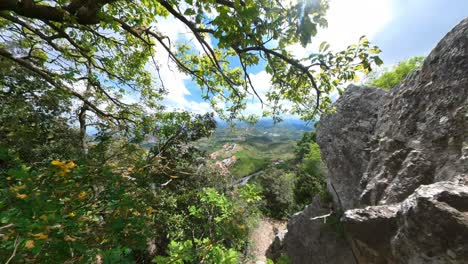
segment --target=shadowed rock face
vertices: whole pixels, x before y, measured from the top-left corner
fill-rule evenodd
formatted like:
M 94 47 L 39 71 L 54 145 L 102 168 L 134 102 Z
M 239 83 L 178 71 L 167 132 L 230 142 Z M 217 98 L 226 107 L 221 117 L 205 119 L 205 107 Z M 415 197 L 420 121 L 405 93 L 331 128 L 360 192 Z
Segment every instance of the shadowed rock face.
M 425 61 L 422 69 L 408 77 L 403 83 L 387 92 L 374 88 L 351 86 L 336 103 L 337 112 L 322 118 L 317 128 L 317 140 L 329 172 L 329 184 L 335 192 L 336 203 L 344 212 L 342 219 L 355 257 L 359 263 L 468 263 L 468 19 L 465 19 L 442 39 Z M 315 236 L 302 231 L 286 235 L 286 246 L 293 245 L 311 252 L 320 247 Z M 298 225 L 305 231 L 308 225 L 313 231 L 317 224 L 309 224 L 293 218 L 288 228 L 294 231 Z M 318 261 L 313 257 L 307 262 L 294 262 L 299 263 L 351 263 L 322 260 Z M 321 241 L 335 246 L 336 250 L 343 248 L 335 240 Z M 315 215 L 314 209 L 308 208 L 303 214 Z M 300 236 L 309 236 L 310 242 Z M 303 245 L 296 242 L 303 241 Z
M 269 257 L 275 259 L 281 254 L 287 254 L 292 264 L 298 264 L 317 263 L 320 264 L 342 264 L 340 263 L 352 264 L 356 263 L 350 246 L 347 242 L 343 235 L 336 231 L 337 227 L 330 223 L 333 219 L 327 218 L 328 224 L 324 222 L 323 216 L 331 212 L 327 206 L 322 205 L 318 196 L 314 198 L 312 204 L 307 207 L 303 211 L 296 214 L 289 220 L 287 232 L 283 238 L 277 238 L 270 248 L 271 253 Z
M 416 190 L 413 194 L 402 203 L 397 217 L 398 225 L 398 229 L 396 234 L 391 241 L 392 257 L 399 263 L 468 263 L 468 186 L 451 182 L 439 182 L 431 185 L 422 186 Z
M 352 243 L 360 263 L 468 263 L 468 188 L 463 181 L 455 182 L 442 181 L 429 185 L 421 185 L 415 192 L 402 202 L 390 205 L 374 206 L 346 211 L 342 219 L 347 231 L 352 237 Z

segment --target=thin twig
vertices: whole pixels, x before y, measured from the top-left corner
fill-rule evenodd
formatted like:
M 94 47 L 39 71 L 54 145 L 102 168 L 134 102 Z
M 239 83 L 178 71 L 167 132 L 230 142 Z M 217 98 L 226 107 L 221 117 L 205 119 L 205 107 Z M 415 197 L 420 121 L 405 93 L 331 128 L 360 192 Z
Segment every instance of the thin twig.
M 6 229 L 14 226 L 14 224 L 10 223 L 12 224 L 10 224 L 0 227 L 0 230 Z
M 18 241 L 19 237 L 19 235 L 18 235 L 15 240 L 14 245 L 14 249 L 12 254 L 8 260 L 7 260 L 5 264 L 9 264 L 12 259 L 16 256 L 16 252 L 18 247 L 20 243 L 20 241 Z
M 164 187 L 167 186 L 171 181 L 172 183 L 172 179 L 170 179 L 166 182 L 161 184 L 161 187 Z
M 326 223 L 326 218 L 332 215 L 332 212 L 331 212 L 328 214 L 319 216 L 311 218 L 309 219 L 311 220 L 323 219 L 322 218 L 324 219 L 324 223 Z

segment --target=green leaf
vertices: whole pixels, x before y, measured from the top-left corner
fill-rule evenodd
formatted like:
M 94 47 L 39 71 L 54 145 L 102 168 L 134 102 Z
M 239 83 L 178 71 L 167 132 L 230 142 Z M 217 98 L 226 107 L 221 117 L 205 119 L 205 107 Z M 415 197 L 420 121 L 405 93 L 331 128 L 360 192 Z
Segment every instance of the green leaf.
M 377 56 L 372 56 L 371 58 L 373 59 L 377 66 L 381 66 L 383 63 L 383 61 Z
M 190 8 L 189 8 L 185 10 L 184 15 L 185 15 L 189 16 L 194 15 L 196 14 L 195 10 L 194 10 Z
M 330 46 L 330 45 L 325 41 L 321 43 L 319 47 L 319 52 L 324 52 L 328 50 Z
M 372 47 L 371 50 L 370 48 L 368 52 L 371 54 L 377 54 L 381 52 L 380 48 L 376 46 Z
M 316 24 L 312 23 L 310 19 L 307 16 L 303 21 L 303 23 L 301 29 L 301 34 L 300 41 L 301 39 L 301 44 L 304 48 L 311 40 L 311 37 L 316 35 L 317 33 L 317 29 Z

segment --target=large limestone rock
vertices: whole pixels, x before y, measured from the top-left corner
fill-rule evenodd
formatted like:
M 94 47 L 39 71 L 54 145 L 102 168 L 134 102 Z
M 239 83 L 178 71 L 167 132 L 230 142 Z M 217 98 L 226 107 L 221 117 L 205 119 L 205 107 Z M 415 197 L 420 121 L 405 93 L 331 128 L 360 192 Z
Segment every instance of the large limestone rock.
M 352 234 L 355 251 L 360 263 L 468 263 L 468 187 L 460 182 L 444 182 L 420 186 L 415 192 L 401 203 L 382 206 L 372 206 L 361 209 L 349 210 L 345 212 L 343 219 L 347 232 Z
M 422 69 L 408 77 L 402 84 L 389 91 L 384 91 L 373 88 L 351 86 L 336 103 L 336 112 L 323 118 L 317 128 L 317 140 L 329 172 L 329 188 L 336 199 L 336 206 L 344 211 L 342 221 L 347 232 L 349 244 L 353 252 L 353 257 L 345 260 L 333 259 L 329 254 L 318 260 L 306 258 L 323 249 L 322 240 L 317 223 L 293 218 L 288 226 L 289 232 L 285 239 L 285 245 L 291 257 L 297 263 L 350 263 L 355 260 L 360 263 L 468 263 L 468 63 L 468 19 L 465 19 L 442 39 L 425 61 Z M 342 242 L 328 239 L 328 249 L 337 252 L 345 247 Z M 318 215 L 319 209 L 313 206 L 306 209 L 301 215 Z
M 339 201 L 335 202 L 345 209 L 358 207 L 361 190 L 357 184 L 361 180 L 362 176 L 366 169 L 369 159 L 369 154 L 368 143 L 375 129 L 375 125 L 377 121 L 377 113 L 382 100 L 387 92 L 379 89 L 354 86 L 350 86 L 342 97 L 339 98 L 336 104 L 337 114 L 326 116 L 320 120 L 317 130 L 317 141 L 320 146 L 322 155 L 328 165 L 330 190 L 332 194 L 338 193 Z
M 279 251 L 288 255 L 293 264 L 313 263 L 322 264 L 339 264 L 344 263 L 351 264 L 355 264 L 354 258 L 350 246 L 342 235 L 334 229 L 333 225 L 325 223 L 322 216 L 330 213 L 329 209 L 320 203 L 320 199 L 316 197 L 311 205 L 310 205 L 303 211 L 294 215 L 288 223 L 288 230 L 281 244 L 282 244 L 280 251 L 277 245 L 273 245 L 277 257 Z
M 453 180 L 455 176 L 468 171 L 468 18 L 449 33 L 428 56 L 421 71 L 407 79 L 404 83 L 392 90 L 380 110 L 375 132 L 369 146 L 371 150 L 369 164 L 362 183 L 366 187 L 361 197 L 361 203 L 373 205 L 399 202 L 406 198 L 417 188 L 421 185 L 444 180 Z

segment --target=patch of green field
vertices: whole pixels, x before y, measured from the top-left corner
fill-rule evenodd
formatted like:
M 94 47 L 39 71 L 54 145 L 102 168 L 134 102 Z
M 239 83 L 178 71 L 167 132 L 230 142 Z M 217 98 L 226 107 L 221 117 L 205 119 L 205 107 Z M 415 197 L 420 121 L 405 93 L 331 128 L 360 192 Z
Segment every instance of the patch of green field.
M 255 149 L 251 147 L 244 147 L 243 149 L 235 154 L 237 161 L 231 169 L 231 173 L 237 178 L 243 177 L 261 170 L 265 169 L 269 165 L 271 160 L 270 157 L 264 155 L 264 153 L 260 152 Z

